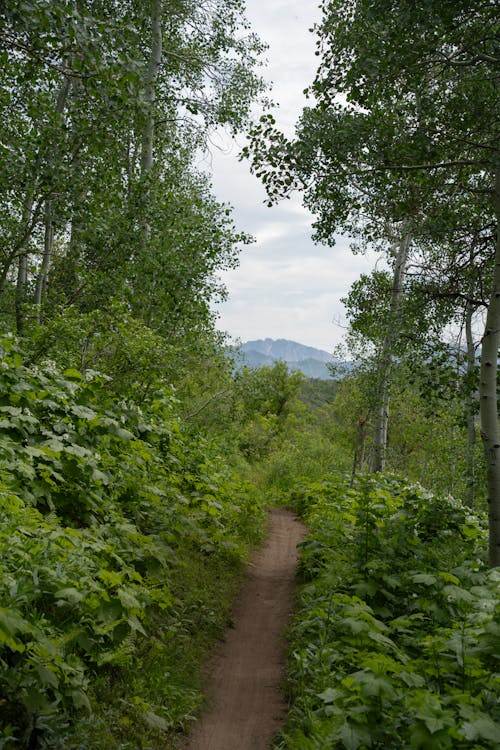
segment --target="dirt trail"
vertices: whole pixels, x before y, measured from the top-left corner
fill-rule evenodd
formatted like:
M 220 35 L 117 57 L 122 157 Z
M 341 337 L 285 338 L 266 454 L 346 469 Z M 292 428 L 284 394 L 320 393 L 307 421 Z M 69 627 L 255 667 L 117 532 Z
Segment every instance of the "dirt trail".
M 286 650 L 282 630 L 289 623 L 293 604 L 294 575 L 297 561 L 296 546 L 304 537 L 304 528 L 288 510 L 276 509 L 271 511 L 268 537 L 263 547 L 252 557 L 247 578 L 233 610 L 234 628 L 230 629 L 219 653 L 214 657 L 207 687 L 208 707 L 195 726 L 186 745 L 186 750 L 267 750 L 273 736 L 281 726 L 286 708 L 282 695 Z

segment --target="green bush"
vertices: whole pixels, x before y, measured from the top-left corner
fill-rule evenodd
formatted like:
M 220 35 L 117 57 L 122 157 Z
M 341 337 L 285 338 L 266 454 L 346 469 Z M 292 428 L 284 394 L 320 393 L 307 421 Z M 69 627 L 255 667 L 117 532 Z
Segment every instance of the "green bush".
M 500 573 L 485 567 L 485 523 L 452 498 L 437 498 L 424 489 L 393 477 L 362 477 L 354 488 L 347 488 L 341 480 L 332 479 L 296 490 L 292 499 L 312 529 L 302 548 L 301 575 L 304 581 L 298 615 L 292 630 L 290 673 L 291 714 L 278 746 L 290 750 L 324 749 L 407 748 L 427 750 L 496 748 L 500 740 L 500 711 L 496 694 L 500 682 L 497 647 L 500 630 Z
M 254 490 L 237 479 L 209 441 L 182 434 L 171 393 L 164 389 L 151 394 L 140 406 L 131 401 L 116 401 L 106 389 L 107 379 L 93 372 L 82 375 L 73 369 L 60 373 L 55 366 L 26 367 L 14 338 L 5 337 L 0 345 L 0 748 L 69 748 L 80 724 L 96 707 L 102 718 L 103 685 L 115 684 L 122 672 L 132 674 L 150 658 L 151 649 L 163 654 L 163 670 L 173 661 L 182 641 L 219 619 L 197 600 L 198 583 L 188 576 L 188 557 L 203 563 L 214 579 L 225 569 L 238 569 L 247 542 L 255 536 L 263 512 Z M 137 695 L 127 697 L 120 713 L 136 724 L 145 723 L 152 734 L 169 730 L 197 705 L 200 696 L 176 686 L 176 676 L 166 677 L 162 690 L 165 702 L 155 705 L 144 684 L 137 686 Z M 159 636 L 172 639 L 175 647 L 165 650 Z M 109 747 L 123 746 L 109 741 L 109 727 L 103 730 Z M 162 742 L 155 736 L 150 747 Z M 191 580 L 190 586 L 184 587 L 182 579 Z

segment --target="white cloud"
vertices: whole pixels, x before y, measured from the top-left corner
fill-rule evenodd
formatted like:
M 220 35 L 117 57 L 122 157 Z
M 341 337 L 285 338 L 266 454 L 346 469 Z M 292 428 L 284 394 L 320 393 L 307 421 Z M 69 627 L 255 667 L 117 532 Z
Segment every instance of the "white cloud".
M 262 258 L 246 257 L 239 270 L 227 272 L 223 278 L 232 291 L 232 299 L 220 307 L 221 327 L 233 336 L 244 340 L 269 336 L 273 338 L 288 338 L 331 351 L 342 337 L 344 330 L 333 324 L 333 320 L 344 320 L 344 311 L 340 299 L 345 296 L 352 282 L 363 272 L 369 271 L 373 264 L 373 260 L 359 256 L 348 256 L 349 262 L 337 264 L 330 254 L 325 260 L 315 257 L 294 261 L 281 261 L 274 257 Z
M 256 241 L 259 246 L 268 244 L 278 239 L 284 238 L 293 233 L 293 227 L 288 224 L 281 222 L 267 222 L 256 228 L 254 234 Z
M 222 277 L 228 288 L 230 296 L 228 301 L 219 306 L 220 327 L 233 337 L 245 340 L 265 337 L 290 339 L 331 351 L 345 332 L 332 320 L 343 319 L 345 313 L 339 299 L 346 295 L 352 282 L 362 273 L 373 267 L 374 259 L 351 255 L 347 238 L 340 238 L 334 248 L 317 245 L 311 240 L 313 216 L 302 206 L 300 195 L 267 209 L 265 191 L 259 180 L 249 172 L 249 164 L 237 160 L 245 139 L 242 135 L 233 144 L 223 132 L 213 137 L 214 148 L 205 166 L 211 171 L 215 191 L 220 201 L 232 204 L 238 228 L 255 236 L 256 243 L 243 249 L 240 268 L 223 273 Z M 317 4 L 301 0 L 248 0 L 248 17 L 259 36 L 271 46 L 266 54 L 270 64 L 263 74 L 275 84 L 270 96 L 280 104 L 275 114 L 278 125 L 289 136 L 293 135 L 295 123 L 307 101 L 302 92 L 313 80 L 318 60 L 314 54 L 315 40 L 308 30 L 320 16 Z

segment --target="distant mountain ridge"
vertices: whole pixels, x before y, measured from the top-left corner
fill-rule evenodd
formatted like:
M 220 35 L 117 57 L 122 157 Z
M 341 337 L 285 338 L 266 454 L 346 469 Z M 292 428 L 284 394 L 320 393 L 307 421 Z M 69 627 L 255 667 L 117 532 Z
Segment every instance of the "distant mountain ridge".
M 285 361 L 291 371 L 300 370 L 308 377 L 328 380 L 331 376 L 326 364 L 335 362 L 331 354 L 323 350 L 308 346 L 292 341 L 284 339 L 275 340 L 267 338 L 244 342 L 239 348 L 244 364 L 252 368 L 258 368 L 266 365 L 271 366 L 278 361 Z

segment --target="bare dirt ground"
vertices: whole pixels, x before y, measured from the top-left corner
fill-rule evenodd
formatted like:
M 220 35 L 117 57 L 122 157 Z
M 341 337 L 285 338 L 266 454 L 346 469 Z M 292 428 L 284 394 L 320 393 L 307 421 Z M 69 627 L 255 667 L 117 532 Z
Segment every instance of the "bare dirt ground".
M 288 510 L 275 509 L 270 512 L 269 532 L 264 546 L 255 553 L 248 567 L 248 575 L 235 604 L 232 617 L 235 626 L 228 631 L 220 652 L 211 660 L 207 687 L 208 705 L 207 710 L 196 723 L 186 745 L 186 750 L 266 750 L 282 723 L 286 709 L 282 692 L 285 668 L 286 644 L 282 630 L 289 624 L 293 606 L 294 578 L 297 560 L 296 546 L 304 537 L 304 528 Z

